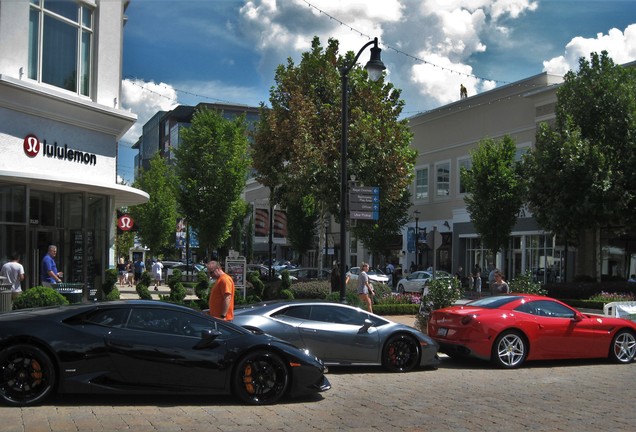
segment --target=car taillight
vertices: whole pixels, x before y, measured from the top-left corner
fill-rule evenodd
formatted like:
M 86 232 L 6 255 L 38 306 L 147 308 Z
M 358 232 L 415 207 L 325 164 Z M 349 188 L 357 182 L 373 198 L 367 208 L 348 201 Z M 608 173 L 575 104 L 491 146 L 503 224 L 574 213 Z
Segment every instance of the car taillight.
M 475 317 L 476 319 L 476 316 L 474 315 L 467 315 L 463 317 L 462 317 L 461 321 L 460 321 L 462 325 L 467 325 L 472 322 Z

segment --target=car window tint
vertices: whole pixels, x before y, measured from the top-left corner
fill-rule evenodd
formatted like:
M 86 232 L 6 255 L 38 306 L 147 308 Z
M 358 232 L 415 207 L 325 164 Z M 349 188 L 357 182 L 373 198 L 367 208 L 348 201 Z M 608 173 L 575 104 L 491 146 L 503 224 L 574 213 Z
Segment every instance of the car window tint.
M 311 310 L 311 306 L 292 306 L 272 314 L 272 316 L 284 316 L 302 319 L 310 319 Z
M 200 317 L 179 311 L 166 309 L 144 308 L 134 308 L 131 312 L 127 325 L 129 329 L 149 331 L 159 333 L 187 336 L 199 337 L 202 330 L 215 328 L 214 323 L 202 316 Z
M 516 310 L 539 316 L 558 318 L 574 318 L 574 311 L 558 303 L 547 300 L 539 300 L 537 301 L 527 302 L 514 309 Z
M 500 307 L 511 302 L 519 299 L 519 296 L 512 296 L 509 295 L 505 296 L 496 296 L 486 297 L 467 303 L 467 305 L 473 306 L 477 306 L 489 309 L 495 309 Z
M 111 327 L 123 327 L 127 319 L 129 311 L 128 309 L 118 308 L 120 309 L 112 309 L 98 310 L 93 312 L 89 314 L 84 318 L 84 322 L 88 322 L 99 325 Z

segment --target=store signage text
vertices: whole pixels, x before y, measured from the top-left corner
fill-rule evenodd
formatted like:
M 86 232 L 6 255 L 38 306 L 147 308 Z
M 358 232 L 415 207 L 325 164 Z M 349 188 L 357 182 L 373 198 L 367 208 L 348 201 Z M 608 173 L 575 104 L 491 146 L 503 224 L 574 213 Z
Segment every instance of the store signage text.
M 72 149 L 67 146 L 69 145 L 60 146 L 56 141 L 52 144 L 48 144 L 46 140 L 40 141 L 35 135 L 32 134 L 25 136 L 23 145 L 25 154 L 32 159 L 41 153 L 43 157 L 53 158 L 62 160 L 66 160 L 71 162 L 82 163 L 86 165 L 96 165 L 96 160 L 97 158 L 95 154 Z

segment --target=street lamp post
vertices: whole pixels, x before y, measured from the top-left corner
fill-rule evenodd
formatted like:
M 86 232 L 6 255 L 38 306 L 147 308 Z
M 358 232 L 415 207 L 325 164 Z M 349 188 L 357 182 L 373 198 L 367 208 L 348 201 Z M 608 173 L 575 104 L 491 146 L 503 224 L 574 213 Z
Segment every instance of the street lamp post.
M 420 210 L 416 210 L 414 211 L 415 225 L 415 259 L 416 269 L 420 268 L 419 267 L 419 224 L 418 226 Z
M 381 77 L 382 71 L 386 68 L 381 59 L 381 50 L 378 46 L 378 39 L 374 37 L 374 40 L 367 43 L 360 49 L 351 64 L 343 66 L 340 70 L 342 95 L 341 99 L 342 107 L 341 120 L 342 118 L 341 145 L 341 186 L 340 209 L 340 244 L 341 248 L 340 269 L 340 301 L 345 303 L 346 297 L 346 288 L 345 284 L 346 278 L 346 262 L 348 261 L 349 247 L 346 234 L 347 186 L 348 133 L 348 74 L 355 64 L 364 50 L 372 44 L 370 59 L 365 67 L 371 79 L 375 81 Z

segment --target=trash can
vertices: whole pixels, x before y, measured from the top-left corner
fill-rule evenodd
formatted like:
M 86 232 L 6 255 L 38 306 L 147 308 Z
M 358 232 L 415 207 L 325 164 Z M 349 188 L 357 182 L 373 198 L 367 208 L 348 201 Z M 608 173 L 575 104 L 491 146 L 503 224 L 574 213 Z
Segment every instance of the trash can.
M 12 310 L 12 297 L 11 284 L 6 284 L 2 283 L 4 284 L 0 284 L 0 312 L 7 312 Z
M 54 288 L 61 294 L 71 303 L 81 303 L 83 300 L 83 283 L 59 283 L 55 284 Z

